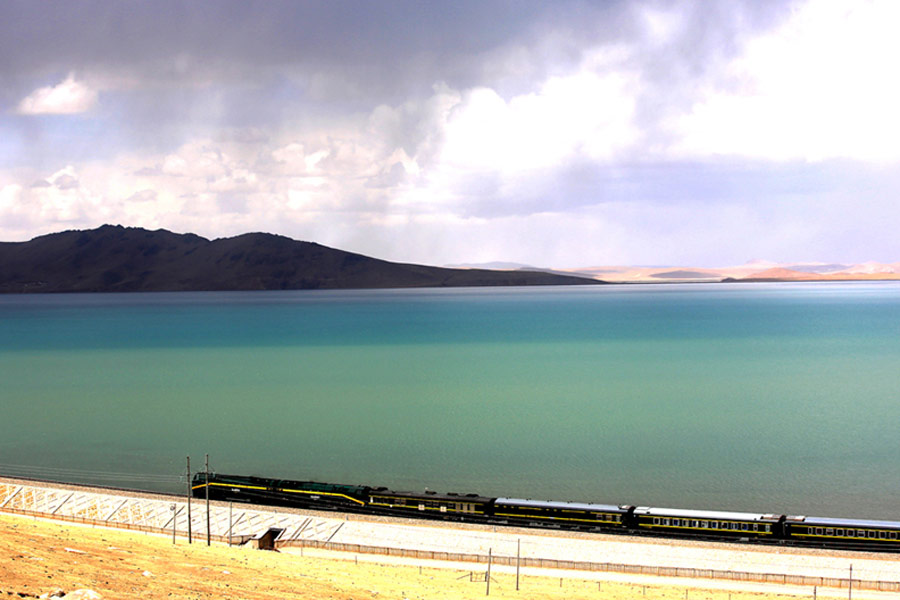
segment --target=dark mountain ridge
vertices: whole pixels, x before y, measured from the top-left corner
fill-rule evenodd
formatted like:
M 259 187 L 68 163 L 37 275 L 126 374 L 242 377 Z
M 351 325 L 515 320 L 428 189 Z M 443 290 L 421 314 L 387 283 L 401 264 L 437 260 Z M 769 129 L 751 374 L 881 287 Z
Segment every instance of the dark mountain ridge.
M 497 271 L 482 269 L 455 269 L 390 262 L 272 234 L 250 233 L 228 238 L 209 240 L 194 234 L 177 234 L 169 231 L 106 225 L 92 230 L 75 230 L 41 236 L 26 242 L 0 242 L 0 293 L 200 291 L 385 288 L 480 286 L 573 285 L 601 283 L 592 279 L 530 271 Z

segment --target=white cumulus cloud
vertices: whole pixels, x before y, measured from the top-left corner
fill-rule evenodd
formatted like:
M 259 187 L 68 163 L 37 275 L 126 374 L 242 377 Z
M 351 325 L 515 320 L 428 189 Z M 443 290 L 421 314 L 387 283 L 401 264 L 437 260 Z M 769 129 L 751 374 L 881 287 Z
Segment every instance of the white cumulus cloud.
M 96 104 L 99 93 L 82 82 L 76 81 L 73 74 L 69 74 L 67 78 L 57 85 L 39 88 L 20 101 L 17 108 L 17 113 L 27 115 L 56 114 L 76 114 L 88 111 Z

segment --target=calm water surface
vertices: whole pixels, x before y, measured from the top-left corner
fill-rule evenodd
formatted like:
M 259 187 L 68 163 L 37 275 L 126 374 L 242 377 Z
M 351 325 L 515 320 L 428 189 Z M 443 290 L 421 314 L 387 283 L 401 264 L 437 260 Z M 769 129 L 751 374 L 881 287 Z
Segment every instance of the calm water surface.
M 667 285 L 447 290 L 0 296 L 0 472 L 177 491 L 187 454 L 199 466 L 205 452 L 219 472 L 540 498 L 840 516 L 900 518 L 900 284 L 893 283 Z

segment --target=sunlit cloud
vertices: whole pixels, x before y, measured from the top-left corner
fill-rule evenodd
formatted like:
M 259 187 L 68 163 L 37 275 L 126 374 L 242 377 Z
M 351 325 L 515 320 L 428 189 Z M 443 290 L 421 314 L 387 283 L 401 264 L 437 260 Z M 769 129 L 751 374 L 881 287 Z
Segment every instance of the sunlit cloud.
M 743 54 L 730 63 L 726 72 L 703 89 L 690 113 L 677 118 L 674 125 L 680 137 L 676 149 L 695 156 L 729 154 L 772 160 L 848 158 L 861 160 L 900 161 L 900 81 L 894 75 L 900 44 L 894 25 L 900 20 L 900 4 L 884 1 L 844 3 L 816 0 L 801 7 L 780 27 L 749 42 Z
M 17 113 L 25 115 L 62 114 L 74 114 L 86 112 L 93 108 L 97 101 L 98 93 L 82 82 L 76 81 L 73 74 L 69 74 L 65 80 L 54 86 L 41 87 L 22 99 L 17 106 Z

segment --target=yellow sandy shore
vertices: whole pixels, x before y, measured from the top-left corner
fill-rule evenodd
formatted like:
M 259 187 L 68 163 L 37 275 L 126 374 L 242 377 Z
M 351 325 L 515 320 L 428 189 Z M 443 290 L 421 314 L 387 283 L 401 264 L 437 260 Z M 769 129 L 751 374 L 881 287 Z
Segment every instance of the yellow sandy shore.
M 356 561 L 354 556 L 335 558 L 272 552 L 199 543 L 189 545 L 181 538 L 174 546 L 170 537 L 74 525 L 0 513 L 0 596 L 37 597 L 57 589 L 68 591 L 91 588 L 105 598 L 327 598 L 338 599 L 383 598 L 433 599 L 482 598 L 488 593 L 497 598 L 561 599 L 600 598 L 615 600 L 737 600 L 811 597 L 811 591 L 799 590 L 793 596 L 730 590 L 715 590 L 692 585 L 667 585 L 637 580 L 631 582 L 587 580 L 568 572 L 555 576 L 521 575 L 517 592 L 515 572 L 494 572 L 488 591 L 483 571 L 465 570 Z

